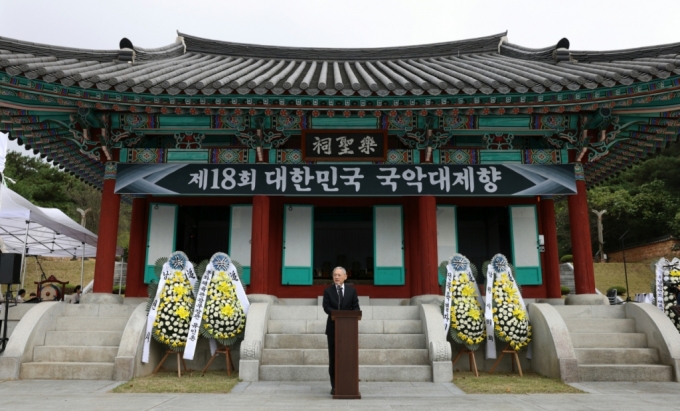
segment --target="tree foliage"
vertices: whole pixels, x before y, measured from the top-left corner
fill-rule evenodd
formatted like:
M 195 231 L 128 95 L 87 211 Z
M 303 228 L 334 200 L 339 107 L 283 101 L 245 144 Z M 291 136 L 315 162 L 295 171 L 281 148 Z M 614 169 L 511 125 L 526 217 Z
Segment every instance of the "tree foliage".
M 680 168 L 680 145 L 674 145 L 655 156 L 624 170 L 619 174 L 598 186 L 588 190 L 588 203 L 590 210 L 607 210 L 603 217 L 605 250 L 614 250 L 622 247 L 620 238 L 625 232 L 624 243 L 630 245 L 666 235 L 680 236 L 680 173 L 676 173 Z M 561 254 L 571 253 L 569 230 L 568 207 L 566 201 L 561 201 L 556 207 L 558 231 L 558 239 Z M 590 219 L 593 250 L 597 251 L 597 217 L 591 211 Z

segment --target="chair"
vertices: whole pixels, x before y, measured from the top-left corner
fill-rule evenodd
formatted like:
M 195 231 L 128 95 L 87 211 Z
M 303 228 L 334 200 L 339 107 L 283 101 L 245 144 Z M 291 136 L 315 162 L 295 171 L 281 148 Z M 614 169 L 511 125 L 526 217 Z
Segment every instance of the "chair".
M 330 262 L 327 261 L 322 263 L 322 273 L 323 277 L 329 277 L 331 276 L 330 269 L 331 271 L 331 266 Z
M 353 263 L 352 261 L 351 270 L 352 275 L 355 279 L 357 278 L 361 278 L 361 267 L 359 262 L 355 261 Z
M 618 305 L 623 304 L 622 300 L 620 303 L 617 299 L 617 291 L 616 289 L 612 289 L 608 291 L 606 295 L 610 303 L 610 305 Z

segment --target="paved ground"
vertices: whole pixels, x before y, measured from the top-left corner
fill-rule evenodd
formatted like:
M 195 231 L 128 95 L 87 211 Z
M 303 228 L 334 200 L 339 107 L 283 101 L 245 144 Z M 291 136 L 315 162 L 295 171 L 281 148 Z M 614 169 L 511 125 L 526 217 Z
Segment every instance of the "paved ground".
M 54 381 L 26 380 L 0 382 L 0 410 L 66 410 L 70 411 L 91 410 L 175 410 L 182 411 L 200 409 L 269 410 L 404 410 L 564 410 L 680 410 L 680 383 L 582 383 L 573 385 L 589 393 L 586 394 L 518 395 L 465 395 L 452 384 L 418 383 L 362 383 L 360 387 L 363 399 L 350 401 L 330 400 L 327 383 L 260 382 L 238 384 L 230 394 L 114 394 L 109 392 L 120 382 L 104 381 Z

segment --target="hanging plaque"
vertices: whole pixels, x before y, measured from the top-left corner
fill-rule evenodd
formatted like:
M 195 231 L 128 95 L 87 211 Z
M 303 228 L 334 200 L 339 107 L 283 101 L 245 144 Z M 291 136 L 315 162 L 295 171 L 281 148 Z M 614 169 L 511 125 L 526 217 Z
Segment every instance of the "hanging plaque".
M 395 196 L 418 195 L 453 196 L 512 196 L 567 195 L 576 193 L 574 164 L 546 165 L 506 164 L 488 165 L 450 165 L 428 164 L 416 165 L 328 164 L 289 165 L 275 164 L 132 164 L 118 163 L 115 192 L 121 194 L 188 195 L 224 195 L 245 196 L 256 195 L 349 196 Z
M 304 161 L 331 161 L 336 162 L 359 161 L 385 161 L 387 152 L 387 130 L 302 130 L 302 154 Z

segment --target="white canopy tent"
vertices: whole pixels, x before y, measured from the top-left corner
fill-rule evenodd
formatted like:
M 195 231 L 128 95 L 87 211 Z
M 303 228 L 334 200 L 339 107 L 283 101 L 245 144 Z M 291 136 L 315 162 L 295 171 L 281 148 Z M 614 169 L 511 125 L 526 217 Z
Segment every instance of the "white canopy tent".
M 0 237 L 4 242 L 7 252 L 33 256 L 68 257 L 84 258 L 96 256 L 97 236 L 71 219 L 59 209 L 37 207 L 4 185 L 0 189 Z M 123 248 L 117 247 L 117 255 L 123 255 Z M 22 288 L 25 275 L 25 264 L 22 275 Z M 83 266 L 81 262 L 81 283 L 82 285 Z

